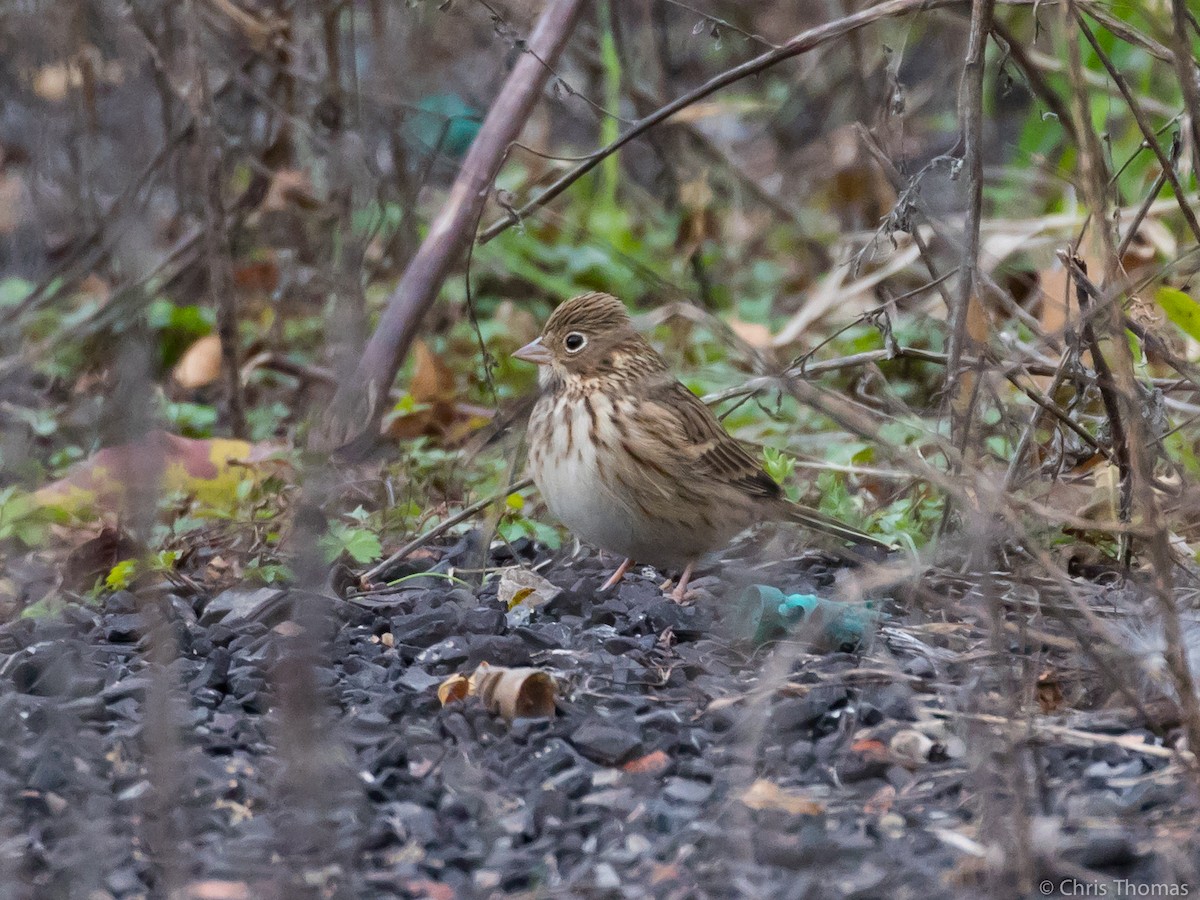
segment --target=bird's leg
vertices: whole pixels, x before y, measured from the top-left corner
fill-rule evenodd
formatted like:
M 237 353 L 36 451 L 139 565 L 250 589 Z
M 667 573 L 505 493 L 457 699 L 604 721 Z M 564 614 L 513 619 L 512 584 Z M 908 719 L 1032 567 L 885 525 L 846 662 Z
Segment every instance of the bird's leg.
M 626 558 L 603 585 L 600 590 L 607 591 L 618 583 L 635 562 L 632 558 Z
M 687 586 L 691 577 L 694 563 L 689 562 L 685 568 L 676 587 L 671 595 L 672 599 L 678 603 L 683 603 L 685 599 Z

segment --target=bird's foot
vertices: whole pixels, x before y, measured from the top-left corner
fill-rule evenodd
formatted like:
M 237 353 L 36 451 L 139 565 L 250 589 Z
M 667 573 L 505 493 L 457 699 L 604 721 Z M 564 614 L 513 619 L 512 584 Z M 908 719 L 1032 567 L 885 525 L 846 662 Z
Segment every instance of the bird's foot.
M 636 562 L 630 558 L 626 558 L 599 590 L 606 591 L 615 586 Z
M 689 595 L 687 589 L 692 574 L 693 564 L 689 563 L 686 567 L 677 585 L 670 595 L 671 598 L 674 602 L 682 604 L 688 600 Z

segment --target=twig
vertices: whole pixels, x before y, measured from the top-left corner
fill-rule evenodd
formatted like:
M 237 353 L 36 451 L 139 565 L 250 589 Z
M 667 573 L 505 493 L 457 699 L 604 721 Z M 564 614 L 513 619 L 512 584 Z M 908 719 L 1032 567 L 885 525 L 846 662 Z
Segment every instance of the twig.
M 1200 225 L 1193 210 L 1185 198 L 1185 191 L 1176 174 L 1174 164 L 1162 147 L 1137 100 L 1130 89 L 1126 80 L 1116 68 L 1080 14 L 1076 9 L 1075 16 L 1079 28 L 1118 87 L 1139 128 L 1142 132 L 1145 142 L 1155 155 L 1168 181 L 1172 187 L 1182 214 L 1198 243 L 1200 243 Z
M 982 133 L 982 99 L 987 35 L 991 28 L 995 0 L 973 0 L 968 45 L 959 89 L 959 116 L 962 156 L 967 176 L 967 211 L 965 227 L 966 236 L 959 268 L 959 291 L 951 308 L 945 393 L 952 406 L 952 433 L 961 452 L 965 450 L 970 429 L 973 402 L 963 411 L 955 401 L 960 378 L 960 361 L 969 338 L 968 321 L 971 302 L 979 303 L 980 266 L 979 260 L 983 186 Z
M 1146 744 L 1139 735 L 1113 735 L 1094 733 L 1059 725 L 1038 722 L 1032 727 L 1038 736 L 1046 735 L 1095 747 L 1115 746 L 1131 752 L 1162 759 L 1182 759 L 1190 764 L 1196 763 L 1193 751 L 1183 751 Z M 1016 722 L 1001 716 L 979 713 L 969 713 L 927 707 L 926 712 L 937 718 L 956 718 L 972 720 L 987 724 L 1017 728 L 1023 731 L 1028 728 L 1028 722 Z
M 1071 6 L 1080 6 L 1114 35 L 1127 43 L 1144 49 L 1151 55 L 1163 62 L 1174 63 L 1175 55 L 1172 50 L 1134 28 L 1126 22 L 1120 19 L 1109 10 L 1111 3 L 1094 0 L 1081 0 Z
M 1135 238 L 1142 223 L 1166 182 L 1166 169 L 1160 171 L 1142 204 L 1138 207 L 1133 218 L 1127 227 L 1126 232 L 1116 252 L 1118 262 L 1124 259 L 1125 254 Z
M 139 220 L 130 208 L 140 201 L 143 195 L 148 195 L 155 183 L 156 174 L 177 147 L 194 136 L 195 121 L 190 120 L 176 132 L 168 136 L 152 160 L 127 182 L 121 192 L 104 212 L 95 228 L 85 237 L 76 243 L 72 253 L 47 274 L 27 297 L 0 316 L 0 327 L 9 326 L 23 315 L 54 299 L 74 286 L 105 254 L 122 234 L 121 227 Z
M 1004 483 L 1006 492 L 1015 487 L 1017 472 L 1044 412 L 1043 408 L 1039 407 L 1033 411 L 1019 438 L 1010 460 Z M 1074 355 L 1073 349 L 1069 345 L 1061 355 L 1059 364 L 1045 393 L 1047 397 L 1052 398 L 1064 379 L 1068 370 L 1068 364 Z
M 1060 260 L 1069 268 L 1076 283 L 1076 297 L 1082 316 L 1082 336 L 1092 355 L 1092 362 L 1097 378 L 1097 384 L 1109 422 L 1116 463 L 1120 471 L 1121 483 L 1120 504 L 1120 522 L 1125 523 L 1130 522 L 1132 501 L 1133 477 L 1130 461 L 1130 453 L 1123 413 L 1118 398 L 1118 391 L 1112 371 L 1104 354 L 1104 349 L 1095 331 L 1092 316 L 1088 315 L 1091 298 L 1081 279 L 1087 279 L 1086 265 L 1080 258 L 1060 252 Z M 1107 302 L 1116 302 L 1110 298 Z
M 283 374 L 297 379 L 302 382 L 316 382 L 331 387 L 336 387 L 339 383 L 336 373 L 332 370 L 321 366 L 299 362 L 281 355 L 273 351 L 263 351 L 248 359 L 242 365 L 240 375 L 243 384 L 247 383 L 251 374 L 258 369 L 265 369 Z
M 1152 533 L 1145 543 L 1152 581 L 1163 629 L 1166 663 L 1179 699 L 1182 721 L 1191 747 L 1200 747 L 1200 706 L 1184 643 L 1174 587 L 1173 561 L 1165 519 L 1152 486 L 1153 467 L 1143 410 L 1138 400 L 1138 388 L 1131 354 L 1125 335 L 1120 307 L 1114 295 L 1103 305 L 1108 311 L 1107 333 L 1113 350 L 1115 385 L 1124 408 L 1131 496 Z M 1081 77 L 1082 68 L 1079 45 L 1071 29 L 1066 27 L 1074 117 L 1081 137 L 1080 152 L 1087 205 L 1098 222 L 1105 222 L 1105 185 L 1102 150 L 1090 122 L 1089 99 Z M 1107 263 L 1106 288 L 1119 264 L 1110 231 L 1105 227 L 1096 228 Z M 1063 25 L 1075 22 L 1081 31 L 1088 32 L 1074 0 L 1067 0 Z M 1158 143 L 1134 104 L 1130 103 L 1140 128 L 1153 145 Z M 1195 233 L 1200 234 L 1190 209 L 1184 213 Z M 1159 147 L 1156 152 L 1166 171 L 1170 167 Z M 1173 171 L 1168 171 L 1168 179 L 1175 183 Z
M 627 131 L 549 185 L 543 192 L 506 217 L 496 221 L 479 235 L 479 243 L 486 243 L 560 195 L 572 184 L 593 169 L 604 159 L 649 129 L 661 123 L 681 110 L 742 79 L 759 73 L 783 61 L 798 56 L 874 22 L 916 11 L 923 11 L 961 4 L 964 0 L 886 0 L 876 6 L 810 29 L 795 36 L 778 48 L 767 52 L 718 75 L 640 119 Z M 1029 0 L 998 0 L 1013 5 L 1029 5 Z
M 993 20 L 991 28 L 994 36 L 1004 42 L 1006 51 L 1023 73 L 1032 92 L 1044 102 L 1066 133 L 1072 145 L 1078 143 L 1076 131 L 1068 108 L 1044 77 L 1040 68 L 1027 52 L 1020 39 L 1013 34 L 1002 22 Z
M 533 483 L 531 478 L 526 477 L 511 484 L 503 491 L 480 500 L 464 508 L 457 513 L 403 546 L 389 557 L 365 572 L 361 577 L 362 581 L 369 582 L 416 550 L 440 536 L 453 527 L 468 519 L 489 506 L 512 493 L 530 487 Z
M 539 99 L 551 66 L 557 59 L 582 9 L 583 0 L 554 0 L 546 6 L 528 42 L 527 51 L 521 55 L 489 111 L 442 208 L 389 299 L 376 329 L 368 342 L 352 380 L 336 396 L 316 437 L 318 442 L 333 447 L 361 433 L 373 431 L 385 408 L 383 401 L 424 316 L 453 265 L 471 238 L 471 226 L 477 219 L 508 149 Z
M 195 141 L 207 168 L 203 182 L 204 241 L 208 295 L 217 312 L 217 333 L 219 338 L 230 431 L 235 438 L 244 437 L 246 428 L 243 389 L 240 374 L 240 356 L 238 326 L 238 298 L 233 288 L 228 233 L 224 226 L 227 218 L 223 193 L 223 151 L 214 137 L 214 122 L 216 111 L 208 78 L 208 70 L 198 51 L 197 19 L 193 16 L 189 21 L 192 31 L 189 36 L 194 57 L 197 61 L 193 76 L 199 87 L 199 109 L 196 114 Z
M 903 196 L 914 185 L 911 180 L 907 183 L 902 175 L 880 145 L 873 134 L 858 122 L 856 129 L 865 146 L 899 195 Z M 954 302 L 947 288 L 941 283 L 945 278 L 958 271 L 957 267 L 949 273 L 938 274 L 931 251 L 919 227 L 908 228 L 907 233 L 912 239 L 948 310 L 953 310 Z M 1035 332 L 1040 332 L 1040 322 L 1021 307 L 986 271 L 981 268 L 977 273 L 981 286 L 994 294 L 1009 313 L 1027 325 Z M 955 243 L 950 237 L 947 229 L 931 213 L 918 195 L 913 192 L 909 201 L 915 210 L 920 213 L 933 237 L 950 247 L 954 247 Z
M 1187 11 L 1184 0 L 1172 0 L 1173 22 L 1174 61 L 1178 79 L 1186 106 L 1192 148 L 1193 171 L 1200 175 L 1200 90 L 1196 83 L 1197 68 L 1191 48 L 1192 45 L 1188 35 Z

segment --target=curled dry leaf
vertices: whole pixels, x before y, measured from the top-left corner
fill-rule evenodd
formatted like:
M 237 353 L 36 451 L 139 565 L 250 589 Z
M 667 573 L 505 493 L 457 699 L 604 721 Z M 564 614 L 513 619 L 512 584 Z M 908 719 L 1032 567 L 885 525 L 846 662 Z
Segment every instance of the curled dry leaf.
M 413 352 L 416 361 L 412 378 L 409 384 L 409 392 L 417 403 L 434 403 L 453 399 L 456 392 L 455 376 L 451 368 L 429 348 L 428 344 L 421 340 L 414 341 Z
M 504 569 L 501 573 L 498 588 L 498 598 L 504 605 L 508 613 L 510 624 L 521 624 L 528 618 L 531 611 L 550 602 L 563 592 L 560 588 L 530 570 L 515 566 Z
M 454 371 L 422 341 L 417 341 L 412 349 L 415 362 L 413 374 L 408 386 L 408 395 L 412 402 L 410 407 L 399 407 L 385 416 L 382 429 L 384 434 L 395 440 L 409 440 L 423 435 L 440 438 L 444 443 L 456 443 L 466 437 L 469 433 L 487 423 L 492 413 L 491 409 L 455 400 L 458 390 Z
M 744 805 L 754 810 L 778 810 L 793 815 L 820 816 L 826 811 L 823 805 L 795 789 L 784 788 L 767 779 L 759 778 L 742 795 L 741 799 Z
M 499 713 L 507 719 L 548 717 L 554 715 L 558 684 L 550 674 L 540 669 L 525 667 L 520 668 L 492 667 L 483 662 L 476 670 L 472 678 L 473 689 L 490 711 Z
M 463 700 L 469 696 L 478 696 L 488 709 L 510 721 L 517 718 L 536 718 L 554 716 L 557 693 L 557 683 L 551 675 L 543 670 L 529 667 L 514 668 L 494 666 L 482 663 L 469 678 L 457 673 L 446 679 L 438 688 L 438 697 L 443 705 Z
M 437 693 L 439 701 L 443 706 L 449 703 L 464 700 L 470 693 L 471 686 L 470 679 L 456 672 L 439 685 Z

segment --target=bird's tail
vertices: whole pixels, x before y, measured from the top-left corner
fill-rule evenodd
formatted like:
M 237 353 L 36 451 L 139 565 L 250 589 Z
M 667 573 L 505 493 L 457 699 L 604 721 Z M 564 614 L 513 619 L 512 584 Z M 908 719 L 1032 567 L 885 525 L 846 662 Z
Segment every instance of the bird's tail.
M 799 524 L 818 532 L 826 534 L 857 545 L 867 545 L 886 550 L 893 550 L 894 546 L 870 535 L 847 526 L 836 520 L 808 507 L 788 503 L 784 515 L 785 520 Z

